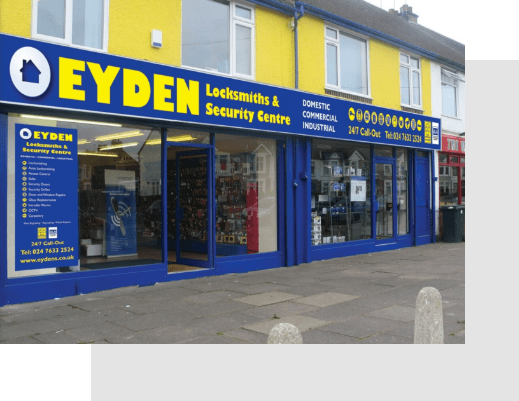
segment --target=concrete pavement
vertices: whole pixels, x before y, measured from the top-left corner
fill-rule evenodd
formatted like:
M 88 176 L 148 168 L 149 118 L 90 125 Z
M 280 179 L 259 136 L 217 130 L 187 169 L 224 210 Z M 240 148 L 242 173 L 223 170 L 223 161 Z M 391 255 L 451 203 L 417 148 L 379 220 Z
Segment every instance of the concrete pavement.
M 266 344 L 270 329 L 279 322 L 293 323 L 302 333 L 304 343 L 333 344 L 404 344 L 413 342 L 415 301 L 420 289 L 427 286 L 435 287 L 442 294 L 445 343 L 465 344 L 465 243 L 454 244 L 438 243 L 423 246 L 316 262 L 285 268 L 156 284 L 150 287 L 131 287 L 41 302 L 0 307 L 0 343 L 91 343 L 96 344 L 119 343 Z

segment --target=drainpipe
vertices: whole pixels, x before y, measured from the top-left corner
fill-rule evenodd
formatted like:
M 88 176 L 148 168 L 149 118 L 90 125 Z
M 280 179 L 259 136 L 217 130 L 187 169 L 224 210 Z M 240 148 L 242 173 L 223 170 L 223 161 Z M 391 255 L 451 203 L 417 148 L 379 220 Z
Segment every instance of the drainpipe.
M 296 9 L 294 13 L 294 21 L 295 43 L 295 89 L 298 89 L 299 76 L 298 71 L 299 71 L 298 54 L 298 20 L 304 16 L 304 7 L 301 3 L 300 6 L 299 4 L 300 8 L 299 10 Z

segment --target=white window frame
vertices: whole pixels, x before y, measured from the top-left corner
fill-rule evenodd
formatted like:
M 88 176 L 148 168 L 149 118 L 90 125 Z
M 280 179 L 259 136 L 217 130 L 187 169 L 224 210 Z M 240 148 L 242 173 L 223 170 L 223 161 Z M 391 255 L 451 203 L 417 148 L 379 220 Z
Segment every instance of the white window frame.
M 458 118 L 459 112 L 459 81 L 462 80 L 455 77 L 450 77 L 454 79 L 455 83 L 454 85 L 443 81 L 442 75 L 449 75 L 447 74 L 457 75 L 457 73 L 449 70 L 443 67 L 441 67 L 441 72 L 440 76 L 442 89 L 442 116 L 453 118 Z M 455 96 L 454 98 L 455 102 L 455 114 L 454 116 L 445 114 L 443 112 L 443 87 L 444 85 L 453 87 L 455 91 Z
M 103 12 L 104 16 L 103 27 L 103 45 L 101 49 L 73 44 L 72 41 L 73 0 L 66 0 L 65 7 L 65 38 L 63 39 L 41 34 L 38 34 L 37 30 L 38 12 L 38 4 L 39 0 L 32 0 L 32 21 L 31 28 L 32 38 L 48 42 L 56 43 L 86 50 L 102 52 L 106 53 L 108 50 L 108 32 L 109 10 L 109 0 L 104 0 L 104 8 Z
M 230 15 L 230 51 L 230 72 L 229 74 L 186 65 L 183 64 L 183 60 L 180 61 L 183 68 L 224 76 L 233 76 L 247 80 L 256 80 L 255 48 L 255 6 L 247 4 L 243 2 L 231 0 L 229 9 Z M 236 72 L 236 24 L 251 29 L 251 75 L 241 74 Z M 237 16 L 235 10 L 237 6 L 251 10 L 251 18 L 250 20 Z M 181 34 L 181 46 L 182 42 L 183 31 Z M 185 2 L 190 0 L 181 0 Z
M 369 37 L 350 31 L 346 29 L 331 25 L 324 25 L 324 34 L 325 76 L 325 88 L 339 92 L 361 97 L 371 99 L 371 90 L 370 67 L 370 42 Z M 366 42 L 366 64 L 367 90 L 367 94 L 345 90 L 341 88 L 340 71 L 340 35 L 341 33 Z M 337 63 L 336 67 L 337 73 L 337 79 L 338 85 L 336 86 L 328 83 L 328 70 L 327 45 L 331 45 L 337 47 Z M 326 34 L 327 29 L 334 30 L 337 34 L 337 39 L 329 38 Z
M 415 55 L 401 51 L 399 55 L 399 66 L 403 67 L 408 69 L 408 81 L 410 85 L 409 92 L 410 104 L 404 104 L 401 98 L 401 106 L 416 109 L 423 110 L 423 100 L 422 83 L 422 79 L 421 70 L 422 62 L 421 58 Z M 415 104 L 414 100 L 412 87 L 413 81 L 413 72 L 417 72 L 419 74 L 420 92 L 420 102 Z M 411 58 L 412 58 L 418 61 L 418 69 L 412 67 L 411 62 Z M 401 60 L 401 56 L 405 56 L 409 58 L 409 63 L 403 63 Z M 402 83 L 400 80 L 400 67 L 399 70 L 399 76 L 400 88 L 402 87 Z

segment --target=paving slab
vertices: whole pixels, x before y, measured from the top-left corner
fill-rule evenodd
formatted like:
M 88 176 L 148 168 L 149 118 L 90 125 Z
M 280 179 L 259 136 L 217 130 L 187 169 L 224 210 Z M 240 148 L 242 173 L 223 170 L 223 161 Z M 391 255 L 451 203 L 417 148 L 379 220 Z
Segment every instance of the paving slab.
M 68 305 L 34 311 L 18 314 L 6 316 L 0 320 L 13 323 L 19 323 L 42 320 L 58 317 L 73 316 L 79 314 L 83 315 L 88 314 L 88 312 L 72 307 Z
M 243 311 L 245 312 L 254 307 L 252 305 L 240 302 L 236 302 L 233 300 L 225 301 L 213 302 L 214 303 L 194 304 L 185 310 L 197 317 L 206 317 L 214 315 L 218 315 L 238 311 Z
M 339 334 L 321 329 L 313 329 L 306 332 L 302 334 L 303 340 L 303 344 L 350 344 L 354 343 L 359 339 Z
M 329 322 L 320 320 L 305 316 L 299 315 L 292 315 L 277 319 L 264 321 L 250 325 L 245 326 L 242 328 L 249 330 L 256 331 L 268 335 L 273 327 L 280 323 L 289 323 L 297 327 L 300 332 L 302 333 L 308 330 L 313 329 L 329 324 Z
M 400 322 L 401 324 L 394 327 L 392 327 L 383 331 L 387 334 L 410 338 L 412 340 L 414 340 L 414 321 L 409 321 L 411 322 L 404 323 Z
M 393 306 L 376 311 L 367 314 L 368 316 L 372 316 L 377 317 L 394 320 L 400 321 L 407 322 L 411 321 L 415 319 L 415 308 L 406 307 L 406 306 L 395 305 Z
M 74 306 L 86 311 L 99 311 L 104 309 L 108 309 L 114 307 L 124 307 L 135 302 L 135 298 L 129 295 L 119 296 L 120 297 L 106 298 L 94 297 L 88 300 L 84 301 L 79 301 L 73 300 L 68 304 Z
M 370 316 L 358 316 L 347 320 L 344 322 L 335 323 L 325 326 L 323 330 L 358 338 L 364 338 L 387 330 L 401 325 L 401 323 L 393 320 L 386 319 Z
M 214 334 L 221 333 L 246 326 L 258 322 L 263 321 L 264 319 L 239 311 L 237 312 L 232 312 L 225 314 L 200 318 L 192 320 L 183 325 L 183 327 L 189 327 L 201 330 L 209 334 Z
M 254 331 L 243 329 L 237 329 L 229 331 L 223 333 L 225 336 L 248 343 L 255 344 L 267 344 L 268 339 L 268 335 Z
M 317 309 L 313 311 L 303 313 L 302 315 L 330 322 L 336 322 L 345 321 L 353 317 L 363 315 L 370 311 L 369 309 L 359 307 L 351 305 L 351 301 L 346 304 L 342 304 L 334 305 Z
M 0 341 L 7 340 L 11 340 L 20 337 L 32 336 L 32 335 L 54 331 L 57 331 L 61 329 L 59 322 L 53 321 L 42 320 L 40 321 L 34 321 L 15 324 L 4 327 L 0 330 Z
M 89 343 L 95 341 L 106 339 L 106 338 L 115 336 L 128 335 L 135 332 L 133 331 L 118 325 L 108 322 L 103 322 L 97 324 L 86 326 L 81 327 L 73 329 L 67 330 L 66 333 L 76 338 L 84 343 Z
M 197 316 L 191 313 L 185 312 L 187 311 L 174 309 L 172 310 L 167 310 L 141 315 L 130 314 L 124 317 L 110 318 L 107 321 L 123 327 L 133 331 L 140 331 L 173 324 L 180 324 L 195 319 Z
M 201 337 L 209 334 L 202 330 L 189 327 L 184 327 L 177 325 L 171 325 L 138 332 L 134 332 L 126 334 L 122 334 L 111 336 L 106 338 L 106 341 L 116 344 L 166 344 L 177 343 Z
M 349 301 L 359 297 L 359 296 L 340 293 L 334 292 L 327 292 L 305 297 L 295 299 L 291 302 L 306 304 L 307 305 L 319 307 L 325 307 Z
M 63 330 L 41 334 L 32 336 L 40 342 L 47 344 L 79 344 L 81 341 L 77 338 L 67 333 Z
M 233 299 L 236 301 L 245 303 L 256 306 L 262 306 L 286 301 L 300 297 L 299 295 L 274 291 L 269 292 Z
M 11 339 L 0 341 L 0 345 L 3 344 L 42 344 L 42 342 L 35 339 L 35 338 L 27 336 L 23 336 L 25 337 L 19 337 Z
M 364 283 L 353 283 L 344 282 L 340 283 L 336 283 L 333 286 L 333 291 L 345 293 L 353 295 L 362 296 L 380 293 L 395 288 L 392 286 L 384 285 L 370 282 Z
M 135 315 L 127 310 L 123 310 L 116 308 L 109 308 L 111 309 L 106 309 L 84 313 L 80 309 L 76 315 L 62 317 L 58 317 L 50 319 L 49 322 L 53 322 L 59 329 L 55 330 L 65 330 L 98 324 L 105 322 L 112 319 L 125 318 L 125 317 Z
M 191 340 L 180 342 L 182 344 L 245 344 L 245 342 L 222 335 L 208 335 L 210 336 L 200 337 Z
M 304 296 L 309 296 L 317 294 L 334 290 L 334 286 L 320 283 L 313 284 L 306 284 L 294 286 L 290 288 L 290 293 L 297 295 Z
M 189 296 L 182 298 L 185 300 L 199 304 L 209 303 L 216 302 L 223 300 L 229 300 L 238 297 L 243 297 L 243 294 L 241 293 L 229 291 L 215 291 L 213 292 L 207 292 Z
M 282 317 L 291 315 L 300 314 L 304 312 L 308 312 L 316 309 L 317 308 L 309 305 L 301 304 L 294 303 L 293 301 L 287 301 L 279 303 L 258 307 L 253 307 L 244 311 L 247 313 L 259 317 L 266 319 L 271 319 L 277 317 Z
M 409 338 L 383 333 L 381 333 L 361 340 L 356 343 L 358 344 L 413 344 L 413 340 Z
M 200 294 L 200 291 L 198 291 L 181 287 L 167 288 L 161 289 L 159 286 L 159 288 L 152 290 L 140 292 L 133 295 L 134 299 L 138 302 L 150 302 L 166 300 L 171 299 L 178 299 L 184 297 Z

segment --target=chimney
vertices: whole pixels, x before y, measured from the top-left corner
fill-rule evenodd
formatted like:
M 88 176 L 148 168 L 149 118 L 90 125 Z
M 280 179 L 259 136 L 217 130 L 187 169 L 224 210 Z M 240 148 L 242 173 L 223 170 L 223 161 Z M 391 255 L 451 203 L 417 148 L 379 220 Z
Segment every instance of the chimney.
M 418 15 L 414 14 L 412 11 L 412 7 L 411 7 L 406 4 L 405 4 L 400 8 L 400 12 L 399 15 L 401 16 L 409 22 L 416 23 L 417 23 Z

